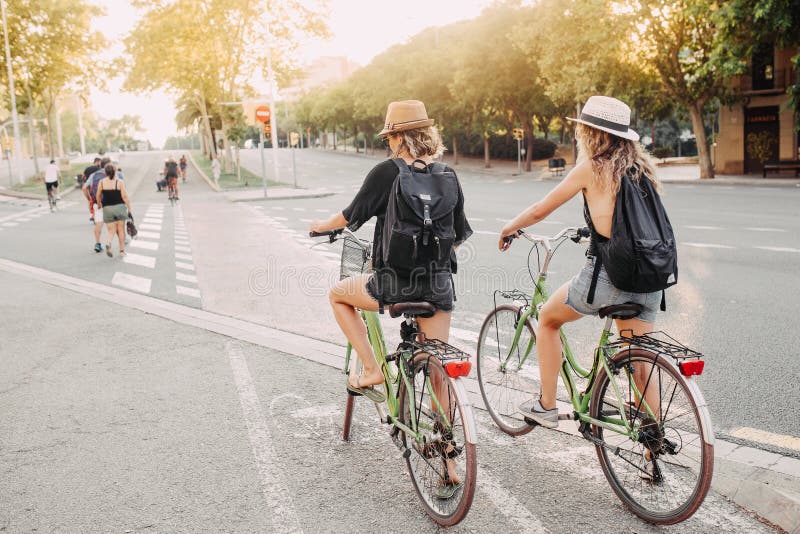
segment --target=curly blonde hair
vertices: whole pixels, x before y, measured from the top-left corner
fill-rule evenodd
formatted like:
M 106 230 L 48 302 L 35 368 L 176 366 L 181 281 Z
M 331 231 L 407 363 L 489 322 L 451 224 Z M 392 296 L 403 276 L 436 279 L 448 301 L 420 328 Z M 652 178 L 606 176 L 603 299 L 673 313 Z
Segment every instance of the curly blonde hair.
M 661 185 L 656 177 L 655 168 L 650 157 L 644 150 L 640 143 L 622 138 L 608 133 L 604 131 L 578 123 L 576 129 L 576 136 L 579 153 L 578 162 L 590 160 L 594 177 L 606 187 L 610 187 L 614 193 L 619 192 L 621 177 L 627 173 L 635 183 L 643 177 L 650 180 L 657 191 L 661 192 Z
M 407 130 L 398 132 L 390 135 L 398 136 L 402 140 L 392 154 L 393 159 L 401 156 L 405 151 L 415 159 L 427 156 L 437 158 L 441 156 L 445 150 L 438 128 L 432 125 L 427 127 Z

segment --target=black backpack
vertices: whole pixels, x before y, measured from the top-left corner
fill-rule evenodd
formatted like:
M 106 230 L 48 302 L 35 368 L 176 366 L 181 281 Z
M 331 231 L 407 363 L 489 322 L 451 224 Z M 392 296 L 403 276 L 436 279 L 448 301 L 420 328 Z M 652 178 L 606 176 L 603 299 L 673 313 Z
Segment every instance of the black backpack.
M 450 258 L 455 240 L 454 212 L 459 196 L 459 187 L 455 173 L 448 171 L 443 163 L 437 162 L 427 166 L 423 160 L 416 160 L 410 167 L 401 158 L 394 158 L 400 172 L 394 182 L 388 203 L 382 239 L 384 266 L 392 269 L 403 276 L 410 276 L 413 272 L 415 276 L 451 270 Z
M 626 175 L 622 178 L 616 198 L 610 239 L 596 239 L 597 234 L 593 231 L 597 257 L 587 302 L 592 303 L 600 265 L 604 266 L 610 280 L 615 287 L 624 291 L 636 293 L 646 293 L 661 291 L 677 283 L 678 273 L 676 241 L 669 219 L 658 194 L 650 180 L 643 175 L 636 183 Z M 662 293 L 661 309 L 665 310 L 665 298 Z

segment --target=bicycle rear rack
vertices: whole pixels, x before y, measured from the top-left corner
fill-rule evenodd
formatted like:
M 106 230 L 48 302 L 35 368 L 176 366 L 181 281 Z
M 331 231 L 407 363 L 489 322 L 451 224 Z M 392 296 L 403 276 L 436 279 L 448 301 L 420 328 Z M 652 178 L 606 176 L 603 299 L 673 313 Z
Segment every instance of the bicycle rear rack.
M 619 339 L 604 346 L 604 351 L 608 351 L 607 356 L 620 350 L 624 350 L 636 348 L 640 348 L 648 350 L 660 355 L 669 356 L 674 359 L 677 363 L 688 360 L 699 360 L 704 358 L 703 354 L 687 347 L 663 331 L 658 331 L 649 333 L 642 335 L 633 335 L 632 330 L 622 330 L 619 335 Z

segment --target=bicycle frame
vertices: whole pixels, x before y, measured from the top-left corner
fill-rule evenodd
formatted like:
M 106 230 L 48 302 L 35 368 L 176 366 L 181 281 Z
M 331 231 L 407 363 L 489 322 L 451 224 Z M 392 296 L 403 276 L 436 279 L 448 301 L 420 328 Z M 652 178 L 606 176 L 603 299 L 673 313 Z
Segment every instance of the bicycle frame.
M 616 383 L 612 381 L 614 390 L 618 403 L 619 419 L 612 418 L 596 419 L 589 416 L 589 404 L 597 375 L 601 366 L 610 377 L 612 374 L 605 348 L 611 338 L 613 319 L 607 319 L 594 355 L 592 366 L 589 370 L 584 369 L 575 358 L 563 329 L 559 333 L 562 346 L 562 361 L 560 375 L 570 397 L 575 419 L 582 422 L 602 427 L 611 431 L 637 439 L 637 432 L 624 413 L 624 399 Z M 548 264 L 554 252 L 548 240 L 545 244 L 547 254 L 543 267 L 535 283 L 535 288 L 530 304 L 519 317 L 514 337 L 505 360 L 500 367 L 504 369 L 508 366 L 518 346 L 524 328 L 529 319 L 533 318 L 533 325 L 537 323 L 539 311 L 549 297 L 546 285 Z M 626 375 L 636 398 L 640 399 L 641 410 L 646 412 L 651 417 L 655 417 L 653 411 L 636 385 L 630 371 L 626 369 Z M 532 337 L 519 361 L 517 370 L 521 369 L 534 347 L 536 338 Z M 585 391 L 579 392 L 574 375 L 584 379 L 589 379 Z
M 387 351 L 378 313 L 361 310 L 361 316 L 366 325 L 369 340 L 375 354 L 376 360 L 384 376 L 384 385 L 388 410 L 388 419 L 384 415 L 378 405 L 378 411 L 382 421 L 389 422 L 409 436 L 413 436 L 418 442 L 423 443 L 423 436 L 418 432 L 419 426 L 414 409 L 409 411 L 410 419 L 407 425 L 400 421 L 400 407 L 399 399 L 400 379 L 404 384 L 407 391 L 414 392 L 414 386 L 409 378 L 406 367 L 411 355 L 411 350 L 401 351 L 397 356 L 397 373 L 393 371 L 387 359 Z M 426 389 L 431 399 L 432 404 L 441 417 L 449 426 L 451 423 L 441 404 L 429 380 L 426 383 Z M 343 371 L 347 377 L 350 373 L 350 364 L 353 346 L 348 342 L 347 346 Z M 468 434 L 472 435 L 472 429 L 468 428 Z

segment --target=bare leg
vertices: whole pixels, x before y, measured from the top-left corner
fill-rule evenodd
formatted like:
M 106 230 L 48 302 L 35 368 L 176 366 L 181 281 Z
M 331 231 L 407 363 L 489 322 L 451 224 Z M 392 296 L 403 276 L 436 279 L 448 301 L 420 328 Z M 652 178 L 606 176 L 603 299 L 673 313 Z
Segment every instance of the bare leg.
M 113 238 L 116 233 L 116 222 L 114 221 L 112 222 L 106 223 L 107 245 L 110 250 Z
M 644 364 L 638 364 L 634 366 L 634 382 L 641 393 L 647 385 L 647 389 L 644 392 L 644 400 L 657 417 L 660 411 L 660 393 L 658 390 L 657 380 L 654 376 L 648 385 L 648 378 L 651 378 L 652 365 Z M 654 323 L 644 321 L 634 318 L 635 319 L 616 320 L 617 330 L 621 336 L 624 330 L 632 330 L 634 335 L 641 335 L 653 331 Z M 645 408 L 637 404 L 636 408 L 646 412 Z M 630 332 L 625 332 L 626 336 Z
M 567 281 L 554 293 L 550 297 L 544 305 L 540 313 L 536 335 L 536 340 L 538 353 L 541 385 L 541 404 L 543 408 L 550 410 L 556 408 L 556 389 L 558 376 L 562 361 L 562 346 L 559 334 L 559 330 L 563 324 L 577 320 L 584 317 L 565 303 L 569 285 Z
M 331 289 L 329 296 L 334 315 L 338 324 L 357 354 L 364 366 L 364 375 L 360 377 L 357 385 L 351 377 L 351 385 L 364 387 L 383 383 L 384 379 L 382 372 L 379 368 L 369 341 L 365 324 L 356 308 L 367 311 L 378 311 L 378 303 L 367 293 L 365 285 L 371 275 L 361 275 L 342 280 Z
M 429 318 L 419 318 L 417 319 L 420 330 L 424 333 L 426 338 L 431 339 L 436 339 L 446 342 L 449 340 L 449 332 L 452 314 L 451 312 L 440 312 Z M 451 393 L 445 377 L 436 373 L 431 375 L 431 382 L 437 399 L 443 411 L 450 417 L 452 417 L 451 402 L 455 402 L 451 398 Z M 452 483 L 460 483 L 461 481 L 458 476 L 455 459 L 447 459 L 446 462 L 448 477 Z M 439 409 L 432 405 L 431 408 L 434 412 Z
M 94 231 L 95 243 L 101 243 L 101 237 L 103 224 L 102 215 L 102 210 L 95 210 L 95 226 Z
M 125 226 L 124 228 L 125 221 L 115 221 L 116 230 L 119 242 L 120 252 L 123 252 L 125 248 Z

